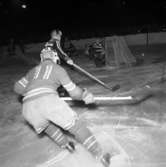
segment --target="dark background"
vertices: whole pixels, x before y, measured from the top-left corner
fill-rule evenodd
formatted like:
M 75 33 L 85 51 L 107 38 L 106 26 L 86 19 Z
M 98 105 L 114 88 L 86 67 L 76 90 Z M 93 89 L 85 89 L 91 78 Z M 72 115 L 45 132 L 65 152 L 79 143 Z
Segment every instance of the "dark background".
M 32 41 L 43 41 L 48 39 L 48 35 L 51 30 L 55 28 L 61 29 L 65 35 L 73 39 L 77 39 L 98 36 L 102 36 L 118 34 L 129 34 L 136 33 L 147 32 L 165 31 L 166 19 L 166 0 L 84 0 L 80 1 L 76 0 L 31 0 L 0 0 L 0 16 L 1 24 L 0 28 L 1 32 L 0 31 L 1 42 L 12 36 L 31 42 Z

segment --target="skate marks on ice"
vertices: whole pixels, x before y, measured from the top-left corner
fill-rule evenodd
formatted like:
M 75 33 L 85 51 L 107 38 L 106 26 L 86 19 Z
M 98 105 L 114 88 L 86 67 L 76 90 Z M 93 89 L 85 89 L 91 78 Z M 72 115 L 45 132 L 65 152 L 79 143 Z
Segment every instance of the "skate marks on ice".
M 105 152 L 109 152 L 112 156 L 110 163 L 110 167 L 131 167 L 130 158 L 128 154 L 126 152 L 117 141 L 111 134 L 105 131 L 101 132 L 103 133 L 99 132 L 95 135 L 98 141 L 101 145 L 104 151 Z
M 76 151 L 77 150 L 75 153 L 71 154 L 65 150 L 60 152 L 58 155 L 51 159 L 47 161 L 44 164 L 36 166 L 39 167 L 70 167 L 68 166 L 75 167 L 103 167 L 99 162 L 95 161 L 93 157 L 82 147 L 78 144 L 76 147 Z
M 76 149 L 75 153 L 70 153 L 66 150 L 61 151 L 60 153 L 51 159 L 48 160 L 42 164 L 37 165 L 36 167 L 70 167 L 68 166 L 75 167 L 103 167 L 103 166 L 99 161 L 95 160 L 93 156 L 84 148 L 80 144 L 76 144 Z M 112 155 L 110 167 L 131 167 L 130 163 L 130 159 L 126 152 L 125 151 L 116 141 L 113 137 L 106 132 L 102 132 L 95 134 L 95 135 L 98 141 L 101 145 L 104 151 L 104 152 L 108 152 Z

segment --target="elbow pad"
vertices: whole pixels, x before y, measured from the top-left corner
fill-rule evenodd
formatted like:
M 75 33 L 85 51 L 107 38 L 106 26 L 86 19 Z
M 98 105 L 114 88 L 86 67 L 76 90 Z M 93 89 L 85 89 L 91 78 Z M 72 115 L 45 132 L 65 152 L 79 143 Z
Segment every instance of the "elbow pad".
M 71 82 L 65 85 L 63 85 L 66 90 L 70 92 L 71 91 L 75 89 L 76 87 L 75 83 Z

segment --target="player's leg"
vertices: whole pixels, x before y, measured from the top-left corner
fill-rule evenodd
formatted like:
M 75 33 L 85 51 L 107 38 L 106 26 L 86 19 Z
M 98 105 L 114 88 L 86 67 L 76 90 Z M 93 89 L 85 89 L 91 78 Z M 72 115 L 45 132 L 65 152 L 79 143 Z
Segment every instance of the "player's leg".
M 96 139 L 96 138 L 83 122 L 76 121 L 75 125 L 69 129 L 70 132 L 75 135 L 76 140 L 82 144 L 95 158 L 100 160 L 103 164 L 106 167 L 108 167 L 110 163 L 110 159 L 111 157 L 109 153 L 104 153 L 100 145 Z
M 47 112 L 44 112 L 46 118 L 57 125 L 68 131 L 75 136 L 76 140 L 82 144 L 89 152 L 91 152 L 94 157 L 101 160 L 101 162 L 107 166 L 109 165 L 109 160 L 108 155 L 110 154 L 104 154 L 100 145 L 97 141 L 95 137 L 91 132 L 85 125 L 84 123 L 79 121 L 78 118 L 77 114 L 70 108 L 68 104 L 59 98 L 52 95 L 50 97 L 49 95 L 48 103 L 50 103 Z
M 59 127 L 51 123 L 43 113 L 44 111 L 44 106 L 48 106 L 47 105 L 42 99 L 44 98 L 39 98 L 32 101 L 30 101 L 24 102 L 23 107 L 23 116 L 28 123 L 34 128 L 37 134 L 41 134 L 43 132 L 47 134 L 59 147 L 67 149 L 71 152 L 75 151 L 74 150 L 74 146 L 73 143 L 69 141 L 66 135 L 64 134 L 63 133 Z M 36 107 L 37 106 L 39 107 Z
M 62 131 L 59 127 L 54 124 L 53 124 L 50 122 L 46 129 L 44 131 L 59 147 L 66 149 L 70 152 L 72 152 L 70 153 L 74 152 L 75 148 L 73 142 L 69 141 L 67 137 Z

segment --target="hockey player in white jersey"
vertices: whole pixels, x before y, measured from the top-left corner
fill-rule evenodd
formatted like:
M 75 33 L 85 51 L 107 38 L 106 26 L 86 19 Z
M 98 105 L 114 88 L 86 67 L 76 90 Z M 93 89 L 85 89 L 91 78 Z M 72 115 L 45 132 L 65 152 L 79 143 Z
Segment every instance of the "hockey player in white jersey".
M 67 91 L 72 98 L 76 100 L 83 100 L 86 104 L 95 103 L 93 94 L 86 89 L 81 88 L 74 83 L 69 76 L 66 70 L 60 65 L 56 62 L 59 62 L 59 57 L 57 49 L 53 49 L 47 45 L 41 52 L 41 60 L 40 64 L 28 71 L 26 75 L 16 82 L 14 86 L 14 89 L 16 93 L 23 95 L 22 113 L 24 117 L 33 127 L 38 134 L 44 132 L 50 136 L 57 144 L 63 148 L 67 148 L 71 151 L 74 147 L 67 139 L 61 131 L 53 125 L 56 125 L 74 135 L 77 142 L 81 143 L 94 157 L 102 162 L 105 167 L 108 167 L 110 163 L 110 153 L 104 153 L 101 147 L 92 133 L 87 127 L 85 123 L 79 120 L 77 113 L 64 101 L 60 98 L 57 92 L 57 88 L 62 85 Z M 72 63 L 72 60 L 68 59 L 69 63 Z

